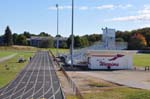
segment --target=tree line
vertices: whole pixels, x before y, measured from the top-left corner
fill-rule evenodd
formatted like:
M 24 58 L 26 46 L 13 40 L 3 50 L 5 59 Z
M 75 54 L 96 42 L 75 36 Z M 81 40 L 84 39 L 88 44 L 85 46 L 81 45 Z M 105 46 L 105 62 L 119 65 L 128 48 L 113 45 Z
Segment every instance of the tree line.
M 141 28 L 143 29 L 139 29 L 130 31 L 117 31 L 116 34 L 116 40 L 121 41 L 127 42 L 128 44 L 128 49 L 131 50 L 149 50 L 150 48 L 150 28 Z
M 128 44 L 128 49 L 131 50 L 145 50 L 150 49 L 150 28 L 142 28 L 144 29 L 139 29 L 131 31 L 117 31 L 116 34 L 116 41 L 119 42 L 127 42 Z M 50 40 L 47 41 L 45 40 L 41 42 L 41 46 L 38 47 L 56 47 L 56 41 L 54 41 L 54 38 L 57 37 L 62 37 L 61 35 L 57 35 L 54 37 L 52 36 L 48 33 L 42 32 L 37 35 L 26 32 L 26 31 L 20 34 L 14 33 L 12 35 L 12 32 L 8 25 L 5 30 L 5 34 L 0 37 L 3 37 L 4 41 L 3 45 L 7 46 L 16 45 L 30 45 L 30 42 L 27 40 L 32 36 L 37 36 L 46 37 L 50 37 Z M 92 34 L 90 35 L 78 36 L 74 36 L 74 47 L 77 48 L 81 48 L 89 46 L 95 43 L 96 42 L 102 41 L 102 34 Z M 60 43 L 59 48 L 70 48 L 71 42 L 71 36 L 69 36 L 66 41 L 61 42 L 61 45 Z
M 39 34 L 38 35 L 32 34 L 26 31 L 20 34 L 16 33 L 12 33 L 12 32 L 9 26 L 7 26 L 5 30 L 5 31 L 4 35 L 0 36 L 3 37 L 4 40 L 3 45 L 7 46 L 16 45 L 30 45 L 30 42 L 27 40 L 32 36 L 50 37 L 50 39 L 48 40 L 44 40 L 41 42 L 40 43 L 41 46 L 38 47 L 57 47 L 55 46 L 56 42 L 54 40 L 55 37 L 62 37 L 61 35 L 57 35 L 54 37 L 47 33 L 43 32 L 42 32 Z M 92 45 L 95 42 L 101 41 L 101 39 L 102 35 L 100 34 L 92 34 L 92 35 L 76 36 L 74 36 L 74 47 L 77 48 L 81 48 Z M 61 44 L 59 46 L 59 48 L 70 48 L 71 40 L 71 36 L 69 36 L 66 41 L 62 41 L 62 43 L 60 40 Z M 2 45 L 1 43 L 0 45 Z

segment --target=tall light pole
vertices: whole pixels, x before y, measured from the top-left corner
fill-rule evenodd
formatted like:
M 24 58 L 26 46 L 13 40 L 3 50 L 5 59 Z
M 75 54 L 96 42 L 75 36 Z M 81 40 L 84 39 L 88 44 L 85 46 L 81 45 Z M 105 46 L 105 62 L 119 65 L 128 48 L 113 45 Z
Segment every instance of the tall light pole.
M 73 57 L 74 43 L 74 0 L 72 0 L 72 20 L 71 33 L 71 67 L 73 67 Z
M 59 30 L 59 6 L 60 5 L 56 4 L 57 12 L 57 36 L 56 34 L 57 43 L 56 48 L 57 46 L 57 53 L 58 55 L 59 43 L 59 36 L 58 38 Z

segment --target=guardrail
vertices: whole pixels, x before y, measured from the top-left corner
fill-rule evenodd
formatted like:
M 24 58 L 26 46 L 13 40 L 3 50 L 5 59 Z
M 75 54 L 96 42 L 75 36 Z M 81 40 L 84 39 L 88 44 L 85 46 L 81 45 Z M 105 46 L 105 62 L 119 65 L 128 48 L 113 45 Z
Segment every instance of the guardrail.
M 67 79 L 75 95 L 80 99 L 84 99 L 83 96 L 82 96 L 80 91 L 74 82 L 68 75 L 65 70 L 60 64 L 57 60 L 55 56 L 54 55 L 50 49 L 50 52 L 53 58 L 57 64 L 57 65 L 63 73 Z

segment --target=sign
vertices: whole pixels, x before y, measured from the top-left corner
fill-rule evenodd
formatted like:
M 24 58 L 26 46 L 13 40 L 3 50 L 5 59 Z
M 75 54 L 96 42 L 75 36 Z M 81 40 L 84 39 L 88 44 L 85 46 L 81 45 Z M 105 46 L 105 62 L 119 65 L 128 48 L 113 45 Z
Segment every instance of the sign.
M 132 54 L 129 53 L 131 52 L 121 51 L 116 52 L 118 51 L 92 51 L 88 53 L 88 64 L 89 62 L 88 67 L 91 69 L 132 69 Z

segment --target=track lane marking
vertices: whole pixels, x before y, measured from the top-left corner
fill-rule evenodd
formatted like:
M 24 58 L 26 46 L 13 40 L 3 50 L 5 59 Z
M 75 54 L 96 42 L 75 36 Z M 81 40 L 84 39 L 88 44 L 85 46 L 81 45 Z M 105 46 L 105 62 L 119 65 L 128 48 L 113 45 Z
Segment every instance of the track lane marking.
M 23 87 L 25 87 L 22 93 L 19 97 L 22 99 L 25 94 L 25 91 L 28 85 L 29 84 L 34 72 L 35 72 L 36 68 L 36 66 L 37 66 L 40 59 L 39 55 L 37 55 L 37 59 L 38 58 L 37 60 L 35 57 L 36 61 L 32 63 L 35 63 L 31 65 L 35 65 L 33 66 L 34 68 L 32 71 L 31 75 L 30 75 L 28 80 L 27 81 L 26 85 Z M 35 82 L 33 81 L 32 81 L 33 83 Z M 17 96 L 16 98 L 18 98 Z
M 9 89 L 6 93 L 5 91 L 9 88 L 8 87 L 12 86 L 13 83 L 16 83 L 17 78 L 19 77 L 22 72 L 24 72 L 25 75 L 26 71 L 25 73 L 24 71 L 26 67 L 27 69 L 32 68 L 28 65 L 32 64 L 30 62 L 19 72 L 21 73 L 18 73 L 15 79 L 10 83 L 9 84 L 6 88 L 6 89 L 2 91 L 5 93 L 1 93 L 4 95 L 8 93 L 14 89 L 15 87 L 14 85 L 13 88 Z M 35 53 L 35 55 L 36 55 L 36 54 Z M 35 56 L 34 55 L 34 57 L 35 57 Z M 24 76 L 24 75 L 23 74 L 23 76 Z

